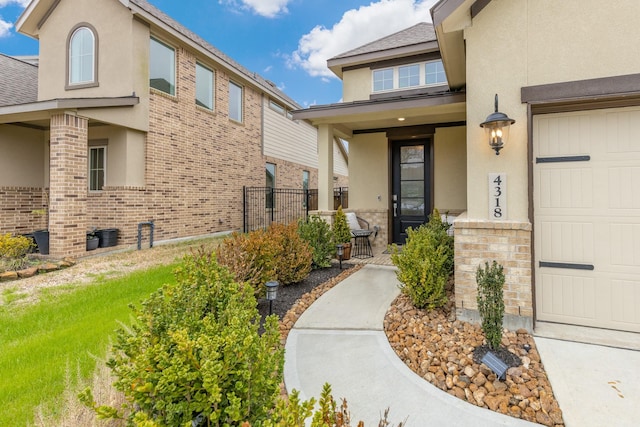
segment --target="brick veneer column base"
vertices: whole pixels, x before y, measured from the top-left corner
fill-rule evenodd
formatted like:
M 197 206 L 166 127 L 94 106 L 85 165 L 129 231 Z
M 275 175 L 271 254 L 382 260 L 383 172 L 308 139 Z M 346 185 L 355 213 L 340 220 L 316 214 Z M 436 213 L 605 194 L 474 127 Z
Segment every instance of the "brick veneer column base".
M 88 139 L 88 120 L 71 114 L 62 113 L 51 116 L 50 147 L 50 196 L 49 221 L 50 255 L 57 257 L 72 255 L 78 256 L 86 253 L 87 212 L 87 201 L 88 185 L 87 181 L 88 167 L 87 161 Z
M 533 327 L 532 282 L 531 259 L 531 226 L 530 222 L 474 220 L 461 217 L 454 222 L 455 250 L 455 294 L 456 314 L 458 319 L 475 323 L 480 322 L 477 306 L 477 291 L 476 274 L 477 268 L 487 262 L 495 260 L 504 267 L 505 279 L 504 293 L 505 309 L 504 326 L 510 329 L 524 328 L 532 332 Z

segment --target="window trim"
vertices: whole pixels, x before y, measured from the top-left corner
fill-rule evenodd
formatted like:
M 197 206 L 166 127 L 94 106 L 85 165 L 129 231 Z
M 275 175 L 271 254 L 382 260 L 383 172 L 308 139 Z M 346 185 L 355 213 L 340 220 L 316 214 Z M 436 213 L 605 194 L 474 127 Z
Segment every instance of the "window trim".
M 167 92 L 161 89 L 156 88 L 151 85 L 151 53 L 149 49 L 149 62 L 148 79 L 150 90 L 154 90 L 162 94 L 172 97 L 177 97 L 177 82 L 178 78 L 177 73 L 177 64 L 178 60 L 177 55 L 177 49 L 172 45 L 153 35 L 150 35 L 150 42 L 154 41 L 165 47 L 173 52 L 173 82 L 171 82 L 173 87 L 173 93 Z
M 84 22 L 77 24 L 72 28 L 67 37 L 66 44 L 66 57 L 65 80 L 65 90 L 71 90 L 95 87 L 99 86 L 98 74 L 99 69 L 98 65 L 99 49 L 99 39 L 97 31 L 91 24 Z M 71 42 L 74 35 L 80 28 L 85 28 L 90 31 L 93 37 L 93 80 L 88 82 L 72 83 L 70 82 L 71 74 Z
M 229 120 L 239 123 L 244 123 L 244 86 L 232 80 L 229 80 L 229 108 L 228 112 L 229 116 Z M 239 120 L 231 115 L 231 103 L 232 99 L 231 94 L 231 89 L 232 85 L 240 89 L 240 99 L 239 112 L 240 116 Z
M 102 192 L 104 188 L 96 189 L 92 189 L 91 180 L 92 180 L 91 155 L 91 151 L 95 149 L 104 149 L 103 166 L 102 164 L 103 173 L 103 177 L 104 183 L 103 187 L 107 186 L 107 150 L 107 144 L 103 142 L 98 145 L 90 145 L 88 148 L 88 160 L 87 164 L 88 168 L 88 177 L 87 179 L 88 191 L 92 193 Z
M 443 86 L 448 86 L 448 83 L 445 72 L 445 81 L 429 84 L 426 83 L 426 70 L 427 64 L 437 62 L 443 63 L 441 59 L 433 59 L 401 64 L 386 67 L 371 69 L 371 94 L 379 94 L 393 92 L 410 90 Z M 419 84 L 415 86 L 400 87 L 400 79 L 399 72 L 400 68 L 409 67 L 412 66 L 418 66 L 419 72 Z M 375 72 L 384 72 L 392 70 L 393 74 L 393 87 L 390 89 L 375 90 Z
M 216 73 L 214 69 L 205 65 L 201 61 L 196 61 L 195 70 L 196 70 L 195 77 L 195 100 L 196 106 L 203 109 L 207 111 L 215 111 L 216 101 L 215 103 L 215 98 L 216 84 L 215 86 Z M 198 81 L 197 74 L 198 66 L 210 72 L 211 74 L 211 94 L 210 92 L 211 100 L 211 107 L 209 107 L 198 104 Z

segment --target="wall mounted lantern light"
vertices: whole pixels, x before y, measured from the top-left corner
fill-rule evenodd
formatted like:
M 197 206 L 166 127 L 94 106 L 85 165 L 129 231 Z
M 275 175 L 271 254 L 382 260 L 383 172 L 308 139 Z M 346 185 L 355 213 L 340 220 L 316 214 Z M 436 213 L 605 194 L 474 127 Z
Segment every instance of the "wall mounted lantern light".
M 499 155 L 499 151 L 501 150 L 508 139 L 510 125 L 514 124 L 515 120 L 510 118 L 505 114 L 498 111 L 498 96 L 496 93 L 495 98 L 495 112 L 489 115 L 484 122 L 480 124 L 480 127 L 484 128 L 489 139 L 489 143 L 492 149 L 496 150 L 496 155 Z

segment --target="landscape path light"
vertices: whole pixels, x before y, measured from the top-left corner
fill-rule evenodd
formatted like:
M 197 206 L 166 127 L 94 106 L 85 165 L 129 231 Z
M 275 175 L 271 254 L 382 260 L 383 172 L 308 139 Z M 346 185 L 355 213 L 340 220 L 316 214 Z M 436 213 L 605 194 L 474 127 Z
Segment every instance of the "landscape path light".
M 266 297 L 269 302 L 269 315 L 271 315 L 272 314 L 272 310 L 273 302 L 277 297 L 277 293 L 279 285 L 280 284 L 276 281 L 268 281 L 266 284 Z

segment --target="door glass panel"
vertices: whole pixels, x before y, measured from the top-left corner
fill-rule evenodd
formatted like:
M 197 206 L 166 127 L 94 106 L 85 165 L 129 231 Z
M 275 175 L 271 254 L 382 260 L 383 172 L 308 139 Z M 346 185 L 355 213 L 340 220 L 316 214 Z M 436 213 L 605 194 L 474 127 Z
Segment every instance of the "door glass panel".
M 400 148 L 400 157 L 401 155 L 400 162 L 401 164 L 408 163 L 424 163 L 424 147 L 420 145 L 416 146 L 408 146 Z
M 423 216 L 425 213 L 425 209 L 424 198 L 403 198 L 401 205 L 401 215 L 416 216 Z
M 415 197 L 424 198 L 424 181 L 402 181 L 401 184 L 401 196 L 403 200 L 406 198 L 417 198 Z
M 401 165 L 401 180 L 424 180 L 424 163 L 410 163 Z

